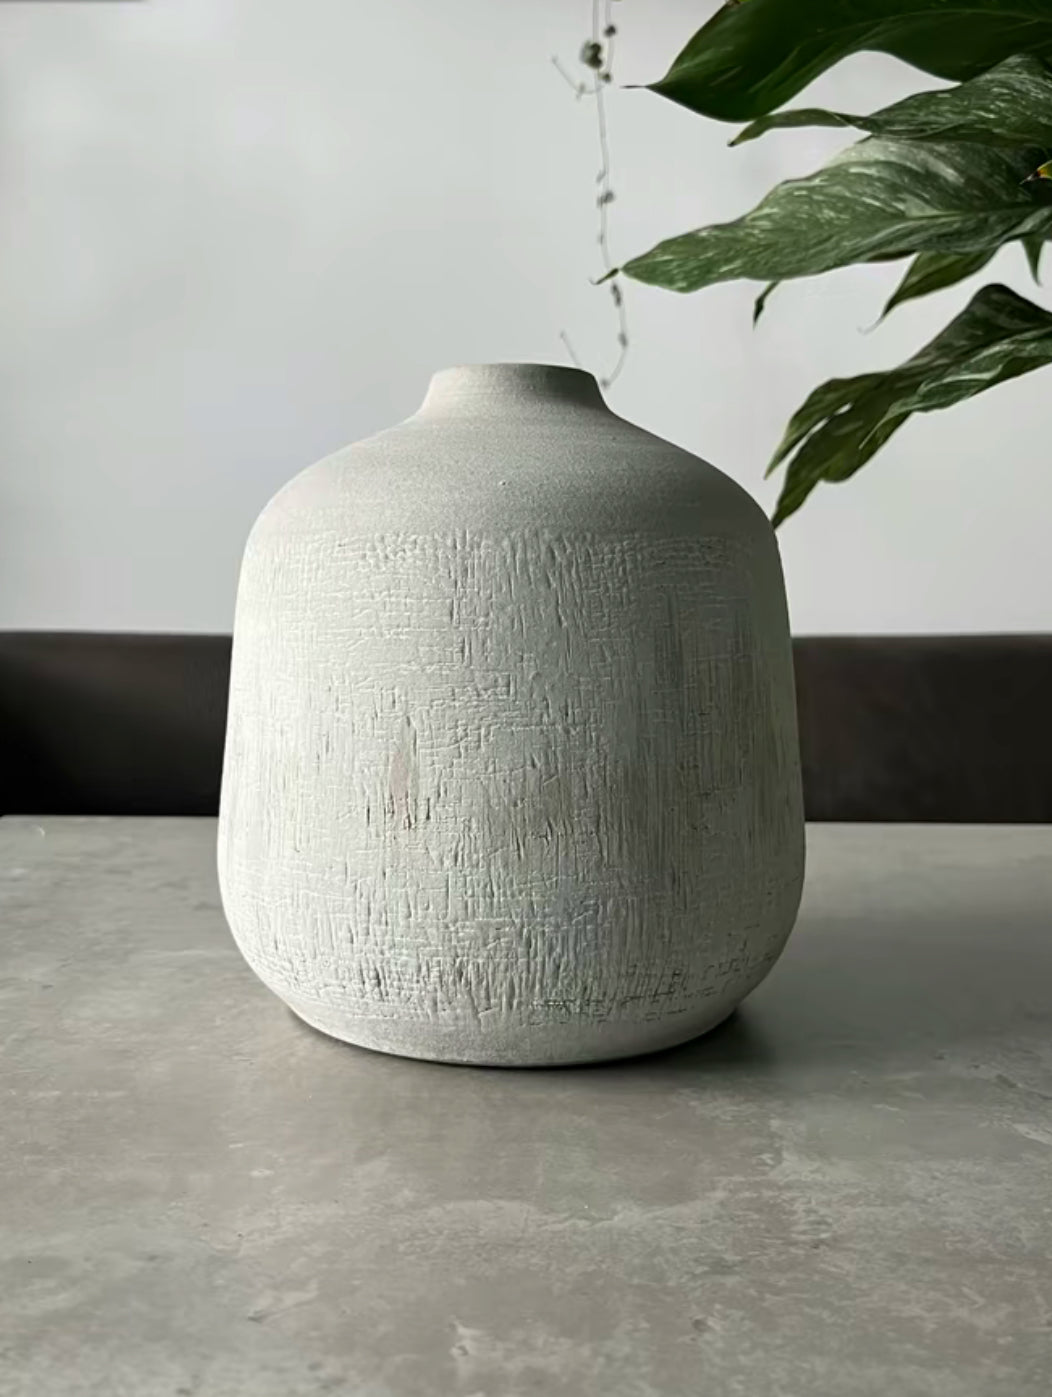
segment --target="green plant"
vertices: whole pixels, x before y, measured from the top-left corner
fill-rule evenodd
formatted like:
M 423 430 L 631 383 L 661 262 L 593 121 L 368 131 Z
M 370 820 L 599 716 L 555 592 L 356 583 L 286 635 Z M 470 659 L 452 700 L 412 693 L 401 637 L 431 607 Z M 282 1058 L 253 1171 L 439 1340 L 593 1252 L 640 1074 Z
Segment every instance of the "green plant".
M 730 144 L 756 139 L 772 128 L 820 125 L 859 129 L 865 136 L 811 175 L 781 183 L 753 210 L 733 222 L 698 229 L 662 242 L 618 269 L 635 280 L 686 293 L 739 277 L 769 283 L 756 302 L 755 322 L 777 283 L 853 264 L 913 259 L 883 313 L 908 300 L 952 285 L 977 272 L 1007 243 L 1020 242 L 1036 280 L 1042 247 L 1052 231 L 1052 0 L 730 0 L 690 41 L 652 91 L 707 117 L 748 124 Z M 774 523 L 783 522 L 822 481 L 843 481 L 865 465 L 912 413 L 943 408 L 1052 361 L 1052 315 L 1001 284 L 982 288 L 944 331 L 898 368 L 828 382 L 816 389 L 793 417 L 767 471 L 786 468 Z M 868 116 L 810 108 L 778 110 L 822 72 L 859 50 L 881 50 L 955 85 L 918 93 Z

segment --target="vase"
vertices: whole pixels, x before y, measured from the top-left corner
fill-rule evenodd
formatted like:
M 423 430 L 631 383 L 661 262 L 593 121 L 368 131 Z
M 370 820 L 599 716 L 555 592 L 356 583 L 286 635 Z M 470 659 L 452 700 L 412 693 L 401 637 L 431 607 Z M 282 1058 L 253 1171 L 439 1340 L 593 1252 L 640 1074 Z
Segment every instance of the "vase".
M 803 875 L 803 817 L 791 650 L 781 566 L 771 525 L 748 494 L 712 466 L 611 413 L 590 374 L 533 363 L 451 368 L 434 375 L 421 409 L 399 425 L 337 452 L 293 478 L 264 508 L 247 541 L 237 595 L 218 836 L 218 868 L 224 909 L 238 947 L 259 978 L 308 1024 L 355 1045 L 414 1058 L 512 1067 L 614 1059 L 669 1047 L 712 1029 L 768 974 L 795 922 Z

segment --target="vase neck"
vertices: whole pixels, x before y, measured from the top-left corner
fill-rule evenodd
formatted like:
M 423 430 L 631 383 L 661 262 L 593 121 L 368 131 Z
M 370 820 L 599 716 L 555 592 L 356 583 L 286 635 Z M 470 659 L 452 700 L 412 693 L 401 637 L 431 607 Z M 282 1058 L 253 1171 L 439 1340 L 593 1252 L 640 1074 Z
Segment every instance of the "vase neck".
M 605 405 L 597 382 L 592 375 L 580 369 L 535 363 L 496 363 L 453 367 L 436 372 L 432 378 L 424 401 L 417 415 L 472 414 L 489 411 L 506 412 L 562 405 L 581 406 L 604 409 Z

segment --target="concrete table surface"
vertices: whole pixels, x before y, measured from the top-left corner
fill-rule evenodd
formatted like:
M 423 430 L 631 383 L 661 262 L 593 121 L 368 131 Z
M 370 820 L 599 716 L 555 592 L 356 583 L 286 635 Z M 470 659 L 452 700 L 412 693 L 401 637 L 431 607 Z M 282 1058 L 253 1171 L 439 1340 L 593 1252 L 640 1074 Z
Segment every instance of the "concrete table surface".
M 0 1394 L 21 1397 L 296 1397 L 326 1393 L 397 1397 L 1049 1397 L 1052 1376 L 1052 827 L 811 826 L 805 907 L 782 962 L 734 1018 L 706 1039 L 654 1057 L 588 1068 L 521 1071 L 448 1067 L 375 1055 L 325 1038 L 298 1022 L 246 969 L 227 934 L 217 898 L 212 820 L 4 818 L 1 823 L 3 1105 L 0 1152 Z

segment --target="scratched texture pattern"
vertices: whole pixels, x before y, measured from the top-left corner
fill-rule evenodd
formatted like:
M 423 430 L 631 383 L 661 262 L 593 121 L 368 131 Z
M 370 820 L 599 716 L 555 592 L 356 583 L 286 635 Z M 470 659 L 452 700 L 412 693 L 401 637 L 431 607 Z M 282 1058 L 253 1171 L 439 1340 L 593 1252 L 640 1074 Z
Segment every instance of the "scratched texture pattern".
M 438 533 L 349 531 L 332 509 L 297 511 L 287 498 L 288 528 L 265 528 L 247 550 L 239 587 L 219 839 L 220 881 L 228 920 L 241 950 L 258 975 L 302 1017 L 338 1038 L 410 1056 L 523 1065 L 614 1057 L 680 1042 L 716 1024 L 764 977 L 785 943 L 798 907 L 803 865 L 801 804 L 789 642 L 774 546 L 762 529 L 737 536 L 520 529 L 506 535 L 461 527 Z

